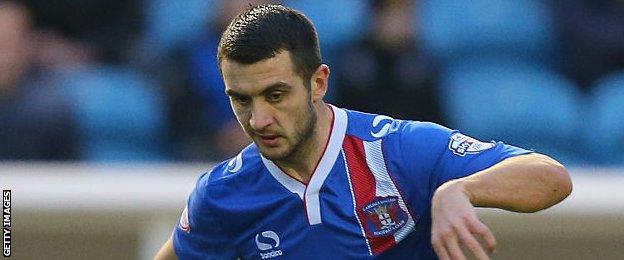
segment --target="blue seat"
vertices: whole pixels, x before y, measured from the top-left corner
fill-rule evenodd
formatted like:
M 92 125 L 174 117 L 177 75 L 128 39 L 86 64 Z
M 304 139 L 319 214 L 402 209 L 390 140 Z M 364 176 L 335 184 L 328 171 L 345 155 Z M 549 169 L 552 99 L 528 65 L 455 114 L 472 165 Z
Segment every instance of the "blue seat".
M 337 48 L 357 39 L 362 37 L 366 33 L 369 20 L 368 16 L 370 11 L 366 1 L 354 0 L 323 1 L 307 0 L 286 0 L 283 5 L 291 7 L 300 11 L 313 21 L 319 35 L 321 47 L 323 54 L 329 54 Z
M 116 67 L 98 67 L 77 71 L 69 72 L 65 84 L 66 90 L 73 101 L 82 147 L 82 158 L 89 161 L 103 162 L 118 161 L 145 161 L 164 160 L 164 136 L 166 129 L 165 105 L 162 95 L 157 88 L 139 74 L 129 69 Z
M 553 48 L 553 24 L 549 6 L 545 1 L 535 0 L 512 1 L 502 0 L 425 0 L 417 6 L 418 10 L 417 14 L 421 20 L 422 36 L 423 44 L 426 50 L 441 61 L 448 62 L 458 59 L 492 54 L 499 55 L 507 55 L 540 61 L 549 62 L 550 52 Z
M 367 34 L 371 12 L 368 1 L 354 0 L 321 1 L 309 0 L 285 0 L 283 4 L 300 11 L 306 15 L 315 25 L 320 41 L 323 62 L 332 66 L 336 63 L 339 58 L 343 47 L 363 38 Z M 326 100 L 334 102 L 335 94 L 335 88 L 329 88 L 328 92 L 326 95 Z M 336 77 L 330 77 L 330 85 L 336 85 Z
M 613 164 L 624 165 L 624 71 L 620 71 L 606 76 L 597 82 L 592 93 L 592 97 L 591 106 L 589 110 L 591 115 L 585 123 L 585 142 L 588 149 L 594 157 L 596 161 L 609 164 Z
M 563 77 L 531 64 L 507 59 L 483 59 L 468 60 L 450 66 L 448 73 L 443 74 L 440 97 L 444 111 L 452 127 L 480 139 L 490 140 L 495 139 L 551 155 L 563 161 L 577 163 L 582 161 L 584 151 L 578 141 L 579 123 L 579 110 L 582 106 L 581 95 L 575 86 Z
M 191 43 L 195 41 L 202 36 L 207 31 L 209 23 L 214 17 L 219 9 L 221 0 L 149 0 L 144 3 L 146 26 L 143 38 L 142 48 L 146 51 L 159 53 L 164 52 L 172 48 Z

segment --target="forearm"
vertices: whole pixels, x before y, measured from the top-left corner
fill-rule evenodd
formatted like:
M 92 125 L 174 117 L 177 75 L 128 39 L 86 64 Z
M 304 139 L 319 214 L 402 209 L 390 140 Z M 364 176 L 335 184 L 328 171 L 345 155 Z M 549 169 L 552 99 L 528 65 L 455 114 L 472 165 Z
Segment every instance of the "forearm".
M 553 206 L 567 197 L 572 189 L 572 184 L 568 173 L 562 165 L 549 157 L 538 154 L 530 154 L 509 158 L 485 170 L 466 177 L 448 182 L 439 189 L 458 189 L 464 192 L 473 205 L 479 207 L 491 207 L 520 212 L 535 212 Z

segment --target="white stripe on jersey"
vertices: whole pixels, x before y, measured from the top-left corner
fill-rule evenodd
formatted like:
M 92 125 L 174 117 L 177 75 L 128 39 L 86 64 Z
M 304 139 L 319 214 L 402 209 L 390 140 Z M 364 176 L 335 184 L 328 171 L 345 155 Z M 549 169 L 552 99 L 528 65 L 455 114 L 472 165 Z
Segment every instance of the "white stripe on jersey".
M 385 160 L 382 149 L 382 140 L 381 139 L 371 142 L 364 141 L 364 148 L 366 156 L 366 163 L 373 174 L 376 182 L 376 196 L 381 197 L 390 196 L 394 196 L 398 197 L 398 202 L 401 209 L 407 213 L 408 217 L 407 223 L 399 230 L 394 235 L 397 243 L 406 237 L 415 227 L 415 223 L 402 197 L 390 176 L 386 167 Z
M 358 223 L 368 250 L 370 256 L 374 255 L 373 254 L 369 241 L 367 238 L 363 225 L 361 222 L 357 212 L 357 205 L 352 183 L 346 157 L 346 156 L 343 149 L 341 152 L 344 162 L 346 175 L 349 183 L 349 186 L 352 198 L 354 216 Z

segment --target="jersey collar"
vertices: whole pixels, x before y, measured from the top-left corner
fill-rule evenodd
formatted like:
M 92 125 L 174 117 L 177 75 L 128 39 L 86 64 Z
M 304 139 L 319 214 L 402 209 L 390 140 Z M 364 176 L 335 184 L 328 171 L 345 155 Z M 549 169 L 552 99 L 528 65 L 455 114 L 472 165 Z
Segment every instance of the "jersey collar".
M 287 189 L 296 194 L 305 201 L 309 220 L 312 225 L 317 216 L 320 224 L 319 194 L 320 189 L 330 172 L 340 153 L 347 128 L 348 119 L 346 111 L 329 104 L 334 114 L 334 118 L 330 135 L 327 146 L 307 186 L 283 172 L 276 164 L 262 156 L 262 160 L 265 166 L 274 178 Z

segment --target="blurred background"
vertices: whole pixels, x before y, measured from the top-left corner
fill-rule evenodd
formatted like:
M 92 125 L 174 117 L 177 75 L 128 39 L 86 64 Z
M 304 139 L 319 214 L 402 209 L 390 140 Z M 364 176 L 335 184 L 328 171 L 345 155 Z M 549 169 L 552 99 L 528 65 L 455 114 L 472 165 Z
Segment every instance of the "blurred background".
M 221 32 L 238 12 L 251 4 L 280 3 L 302 11 L 315 23 L 320 37 L 323 60 L 332 70 L 328 102 L 345 108 L 389 115 L 396 118 L 437 122 L 481 140 L 499 140 L 552 156 L 570 167 L 576 189 L 571 198 L 559 206 L 539 214 L 520 215 L 484 210 L 483 218 L 499 232 L 502 247 L 497 259 L 624 259 L 624 139 L 624 0 L 344 0 L 324 1 L 302 0 L 276 1 L 244 0 L 20 0 L 0 0 L 0 187 L 14 190 L 14 258 L 21 259 L 149 259 L 171 232 L 197 176 L 214 163 L 231 157 L 249 143 L 231 112 L 217 64 L 216 51 Z

